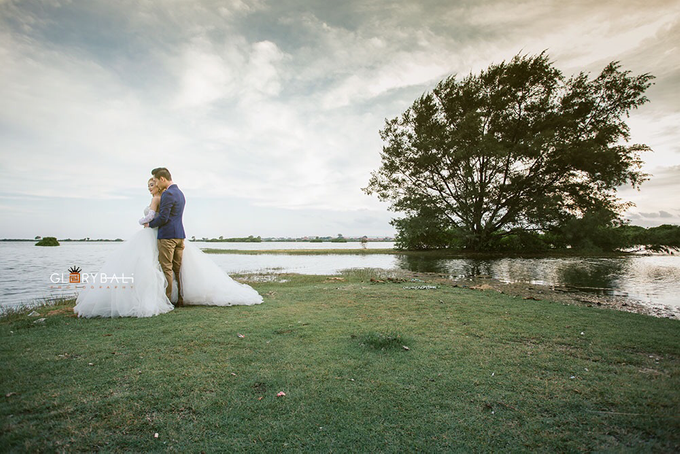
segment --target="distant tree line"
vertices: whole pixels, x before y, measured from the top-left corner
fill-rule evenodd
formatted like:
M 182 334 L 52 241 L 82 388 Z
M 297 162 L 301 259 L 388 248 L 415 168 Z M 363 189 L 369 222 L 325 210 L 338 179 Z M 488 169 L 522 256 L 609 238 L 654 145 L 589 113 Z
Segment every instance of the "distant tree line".
M 225 238 L 222 235 L 218 238 L 206 239 L 208 238 L 203 238 L 203 242 L 234 242 L 241 243 L 245 242 L 256 243 L 262 242 L 262 238 L 259 236 L 255 237 L 251 235 L 247 237 L 243 237 Z
M 499 232 L 490 239 L 488 251 L 499 252 L 543 252 L 568 249 L 591 252 L 603 252 L 627 249 L 644 248 L 651 251 L 667 252 L 680 249 L 680 226 L 667 224 L 656 227 L 647 228 L 620 223 L 606 222 L 591 213 L 581 218 L 571 220 L 565 224 L 546 232 L 520 230 Z M 461 251 L 466 250 L 466 235 L 464 231 L 453 228 L 446 229 L 429 227 L 426 222 L 415 223 L 423 218 L 408 219 L 410 225 L 400 228 L 396 240 L 396 247 L 400 249 L 417 250 L 448 249 Z
M 336 237 L 329 236 L 303 237 L 294 238 L 288 237 L 271 237 L 263 238 L 259 236 L 255 237 L 251 235 L 251 236 L 243 238 L 225 238 L 221 236 L 218 238 L 209 238 L 205 237 L 199 238 L 192 236 L 190 241 L 215 242 L 302 242 L 319 243 L 328 242 L 335 243 L 358 242 L 391 242 L 395 239 L 391 237 L 384 237 L 368 238 L 367 236 L 357 237 L 346 237 L 339 233 Z
M 88 237 L 89 238 L 75 239 L 68 238 L 64 239 L 63 239 L 59 241 L 69 242 L 73 241 L 80 242 L 86 242 L 84 241 L 91 242 L 112 242 L 110 241 L 117 242 L 121 242 L 125 241 L 121 238 L 117 238 L 113 240 L 109 239 L 91 239 Z
M 117 242 L 121 242 L 125 240 L 118 238 L 114 240 L 108 239 L 92 239 L 88 238 L 76 239 L 67 238 L 63 239 L 57 241 L 66 242 L 110 242 L 114 241 Z M 0 241 L 7 242 L 29 242 L 38 241 L 44 238 L 40 236 L 36 236 L 34 239 L 20 238 L 6 238 L 0 239 Z M 57 238 L 55 237 L 44 237 L 47 238 Z

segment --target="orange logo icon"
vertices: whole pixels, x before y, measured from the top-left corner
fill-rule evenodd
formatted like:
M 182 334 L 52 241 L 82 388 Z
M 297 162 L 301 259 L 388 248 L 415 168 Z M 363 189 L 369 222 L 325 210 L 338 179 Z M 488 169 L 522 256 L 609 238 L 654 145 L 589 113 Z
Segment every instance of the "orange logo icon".
M 77 284 L 81 282 L 81 274 L 80 276 L 81 268 L 74 266 L 68 269 L 70 273 L 69 278 L 69 283 L 75 283 Z

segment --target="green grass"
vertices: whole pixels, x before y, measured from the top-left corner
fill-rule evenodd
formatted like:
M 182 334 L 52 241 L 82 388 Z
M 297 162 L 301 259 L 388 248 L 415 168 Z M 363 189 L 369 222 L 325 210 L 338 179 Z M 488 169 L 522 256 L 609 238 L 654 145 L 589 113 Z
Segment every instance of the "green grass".
M 425 290 L 403 289 L 412 283 L 370 284 L 364 275 L 347 273 L 344 281 L 312 276 L 286 276 L 290 281 L 252 284 L 266 298 L 263 305 L 248 307 L 185 307 L 161 316 L 142 319 L 76 319 L 67 305 L 39 308 L 41 323 L 21 312 L 0 319 L 0 352 L 3 368 L 0 384 L 0 451 L 249 452 L 285 450 L 315 452 L 566 452 L 589 451 L 622 452 L 677 452 L 680 446 L 680 325 L 677 321 L 609 310 L 518 299 L 495 293 L 442 286 Z
M 408 344 L 412 345 L 412 339 L 396 332 L 383 333 L 379 332 L 369 332 L 359 338 L 361 345 L 370 348 L 383 351 L 393 349 L 404 349 L 409 350 Z

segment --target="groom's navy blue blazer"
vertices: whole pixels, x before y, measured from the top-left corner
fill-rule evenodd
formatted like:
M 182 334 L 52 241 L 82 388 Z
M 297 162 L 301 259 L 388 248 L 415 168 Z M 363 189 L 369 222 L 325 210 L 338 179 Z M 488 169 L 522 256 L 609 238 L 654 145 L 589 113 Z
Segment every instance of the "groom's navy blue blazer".
M 186 238 L 185 232 L 183 227 L 182 218 L 185 205 L 185 197 L 176 184 L 172 184 L 162 193 L 159 210 L 159 215 L 149 222 L 149 227 L 153 228 L 158 227 L 157 239 L 182 239 Z

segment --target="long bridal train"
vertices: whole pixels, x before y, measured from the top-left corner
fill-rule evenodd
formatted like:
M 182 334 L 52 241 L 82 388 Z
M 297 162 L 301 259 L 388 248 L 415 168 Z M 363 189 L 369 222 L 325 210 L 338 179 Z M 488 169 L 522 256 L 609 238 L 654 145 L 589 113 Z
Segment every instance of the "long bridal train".
M 185 246 L 180 274 L 182 293 L 185 305 L 204 305 L 217 306 L 250 305 L 263 303 L 263 298 L 252 287 L 235 281 L 206 254 L 197 247 L 189 242 L 185 241 Z
M 134 283 L 108 283 L 104 282 L 88 283 L 78 296 L 74 310 L 80 317 L 148 317 L 172 311 L 174 307 L 165 294 L 166 281 L 158 262 L 157 229 L 145 228 L 123 243 L 117 251 L 111 255 L 100 270 L 98 276 L 124 276 L 133 278 Z M 202 305 L 223 306 L 260 304 L 264 299 L 250 286 L 236 282 L 195 245 L 185 241 L 185 246 L 180 274 L 182 292 L 185 305 Z M 174 284 L 172 300 L 177 301 L 177 290 Z

